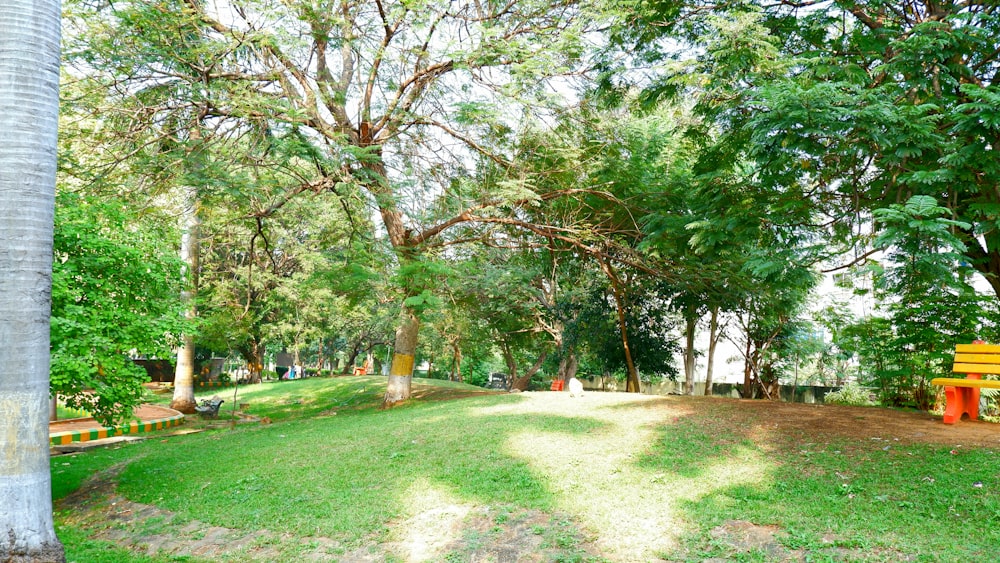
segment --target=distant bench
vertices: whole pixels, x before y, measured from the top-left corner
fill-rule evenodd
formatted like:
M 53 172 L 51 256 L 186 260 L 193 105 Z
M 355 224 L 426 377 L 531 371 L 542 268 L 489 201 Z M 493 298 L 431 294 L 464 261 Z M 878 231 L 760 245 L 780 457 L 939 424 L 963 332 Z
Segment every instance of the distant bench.
M 952 424 L 962 419 L 962 415 L 968 415 L 970 420 L 977 420 L 981 388 L 1000 388 L 1000 381 L 980 379 L 983 374 L 1000 374 L 1000 345 L 992 345 L 983 343 L 957 344 L 953 372 L 966 374 L 966 378 L 933 378 L 931 384 L 945 387 L 946 408 L 943 418 L 944 424 Z
M 214 398 L 201 400 L 200 405 L 194 407 L 197 413 L 206 418 L 217 418 L 221 405 L 225 401 L 214 397 Z

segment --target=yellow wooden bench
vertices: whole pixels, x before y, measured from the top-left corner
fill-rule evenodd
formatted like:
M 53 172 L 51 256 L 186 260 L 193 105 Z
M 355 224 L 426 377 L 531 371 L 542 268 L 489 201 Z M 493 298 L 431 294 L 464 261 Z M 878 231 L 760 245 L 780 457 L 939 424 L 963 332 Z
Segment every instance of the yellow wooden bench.
M 946 398 L 946 408 L 943 419 L 944 424 L 952 424 L 960 420 L 964 414 L 971 420 L 977 420 L 981 388 L 1000 388 L 1000 381 L 980 379 L 983 374 L 1000 374 L 1000 346 L 977 342 L 972 344 L 957 344 L 953 372 L 966 374 L 966 378 L 933 378 L 930 384 L 944 386 Z

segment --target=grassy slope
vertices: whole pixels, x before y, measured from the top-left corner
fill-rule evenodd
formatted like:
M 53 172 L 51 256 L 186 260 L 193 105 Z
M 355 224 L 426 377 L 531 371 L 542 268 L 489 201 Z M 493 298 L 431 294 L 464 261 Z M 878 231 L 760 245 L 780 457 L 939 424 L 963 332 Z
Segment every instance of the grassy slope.
M 819 444 L 764 441 L 750 433 L 738 416 L 737 403 L 714 402 L 711 412 L 694 411 L 657 428 L 641 454 L 612 478 L 622 484 L 585 497 L 593 506 L 582 505 L 534 459 L 510 449 L 510 437 L 541 430 L 581 441 L 609 429 L 605 420 L 509 410 L 523 398 L 513 395 L 486 395 L 455 402 L 432 400 L 468 389 L 443 382 L 420 382 L 416 389 L 426 399 L 389 411 L 373 410 L 381 396 L 382 378 L 336 378 L 286 382 L 241 388 L 237 402 L 249 402 L 249 412 L 271 418 L 275 424 L 240 426 L 235 428 L 53 459 L 54 494 L 57 499 L 76 489 L 85 477 L 120 461 L 130 460 L 117 482 L 126 497 L 175 512 L 180 518 L 245 530 L 265 528 L 300 536 L 324 536 L 351 546 L 388 537 L 388 523 L 406 516 L 415 488 L 442 491 L 457 502 L 553 512 L 568 509 L 582 519 L 636 485 L 639 498 L 667 500 L 674 482 L 705 483 L 705 489 L 673 499 L 678 528 L 685 531 L 677 548 L 661 555 L 672 560 L 698 561 L 714 556 L 746 561 L 767 561 L 769 555 L 756 549 L 734 554 L 731 546 L 720 544 L 709 531 L 728 521 L 741 520 L 778 527 L 781 544 L 816 561 L 917 559 L 922 561 L 991 560 L 1000 541 L 1000 481 L 996 451 L 970 448 L 953 455 L 947 447 L 921 446 L 894 447 L 875 442 Z M 174 559 L 131 557 L 64 527 L 59 532 L 73 561 L 170 561 Z M 709 467 L 755 463 L 767 479 L 741 480 L 737 474 L 728 484 L 710 483 Z M 217 393 L 232 404 L 232 389 Z M 586 475 L 587 467 L 573 467 L 573 471 Z M 983 527 L 969 534 L 970 524 Z

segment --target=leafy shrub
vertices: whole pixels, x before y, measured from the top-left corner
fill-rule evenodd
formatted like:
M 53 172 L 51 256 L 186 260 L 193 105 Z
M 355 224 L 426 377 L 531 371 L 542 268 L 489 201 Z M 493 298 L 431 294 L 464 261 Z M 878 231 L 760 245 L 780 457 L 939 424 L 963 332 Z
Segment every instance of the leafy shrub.
M 873 406 L 878 404 L 873 393 L 855 382 L 849 382 L 838 390 L 826 394 L 823 399 L 824 403 L 851 406 Z

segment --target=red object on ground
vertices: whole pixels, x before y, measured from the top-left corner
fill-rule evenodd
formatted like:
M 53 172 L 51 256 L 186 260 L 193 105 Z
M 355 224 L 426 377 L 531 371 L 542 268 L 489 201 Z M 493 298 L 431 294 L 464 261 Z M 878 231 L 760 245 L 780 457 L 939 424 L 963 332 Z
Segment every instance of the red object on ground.
M 370 367 L 368 358 L 367 358 L 361 367 L 355 367 L 353 371 L 353 375 L 358 376 L 367 375 L 368 371 Z
M 550 390 L 555 391 L 563 391 L 564 387 L 564 381 L 562 380 L 554 380 L 551 385 Z
M 970 420 L 977 420 L 980 397 L 980 389 L 976 388 L 945 386 L 946 408 L 943 418 L 944 424 L 952 424 L 961 420 L 963 414 L 968 414 Z M 981 379 L 982 374 L 966 373 L 966 379 Z M 971 343 L 976 345 L 987 344 L 983 340 L 976 339 Z
M 976 388 L 964 387 L 945 386 L 946 408 L 943 417 L 944 424 L 952 424 L 961 420 L 963 414 L 968 414 L 969 420 L 978 420 L 978 410 L 980 399 L 980 389 Z M 970 374 L 965 378 L 970 379 L 981 379 L 981 374 Z

